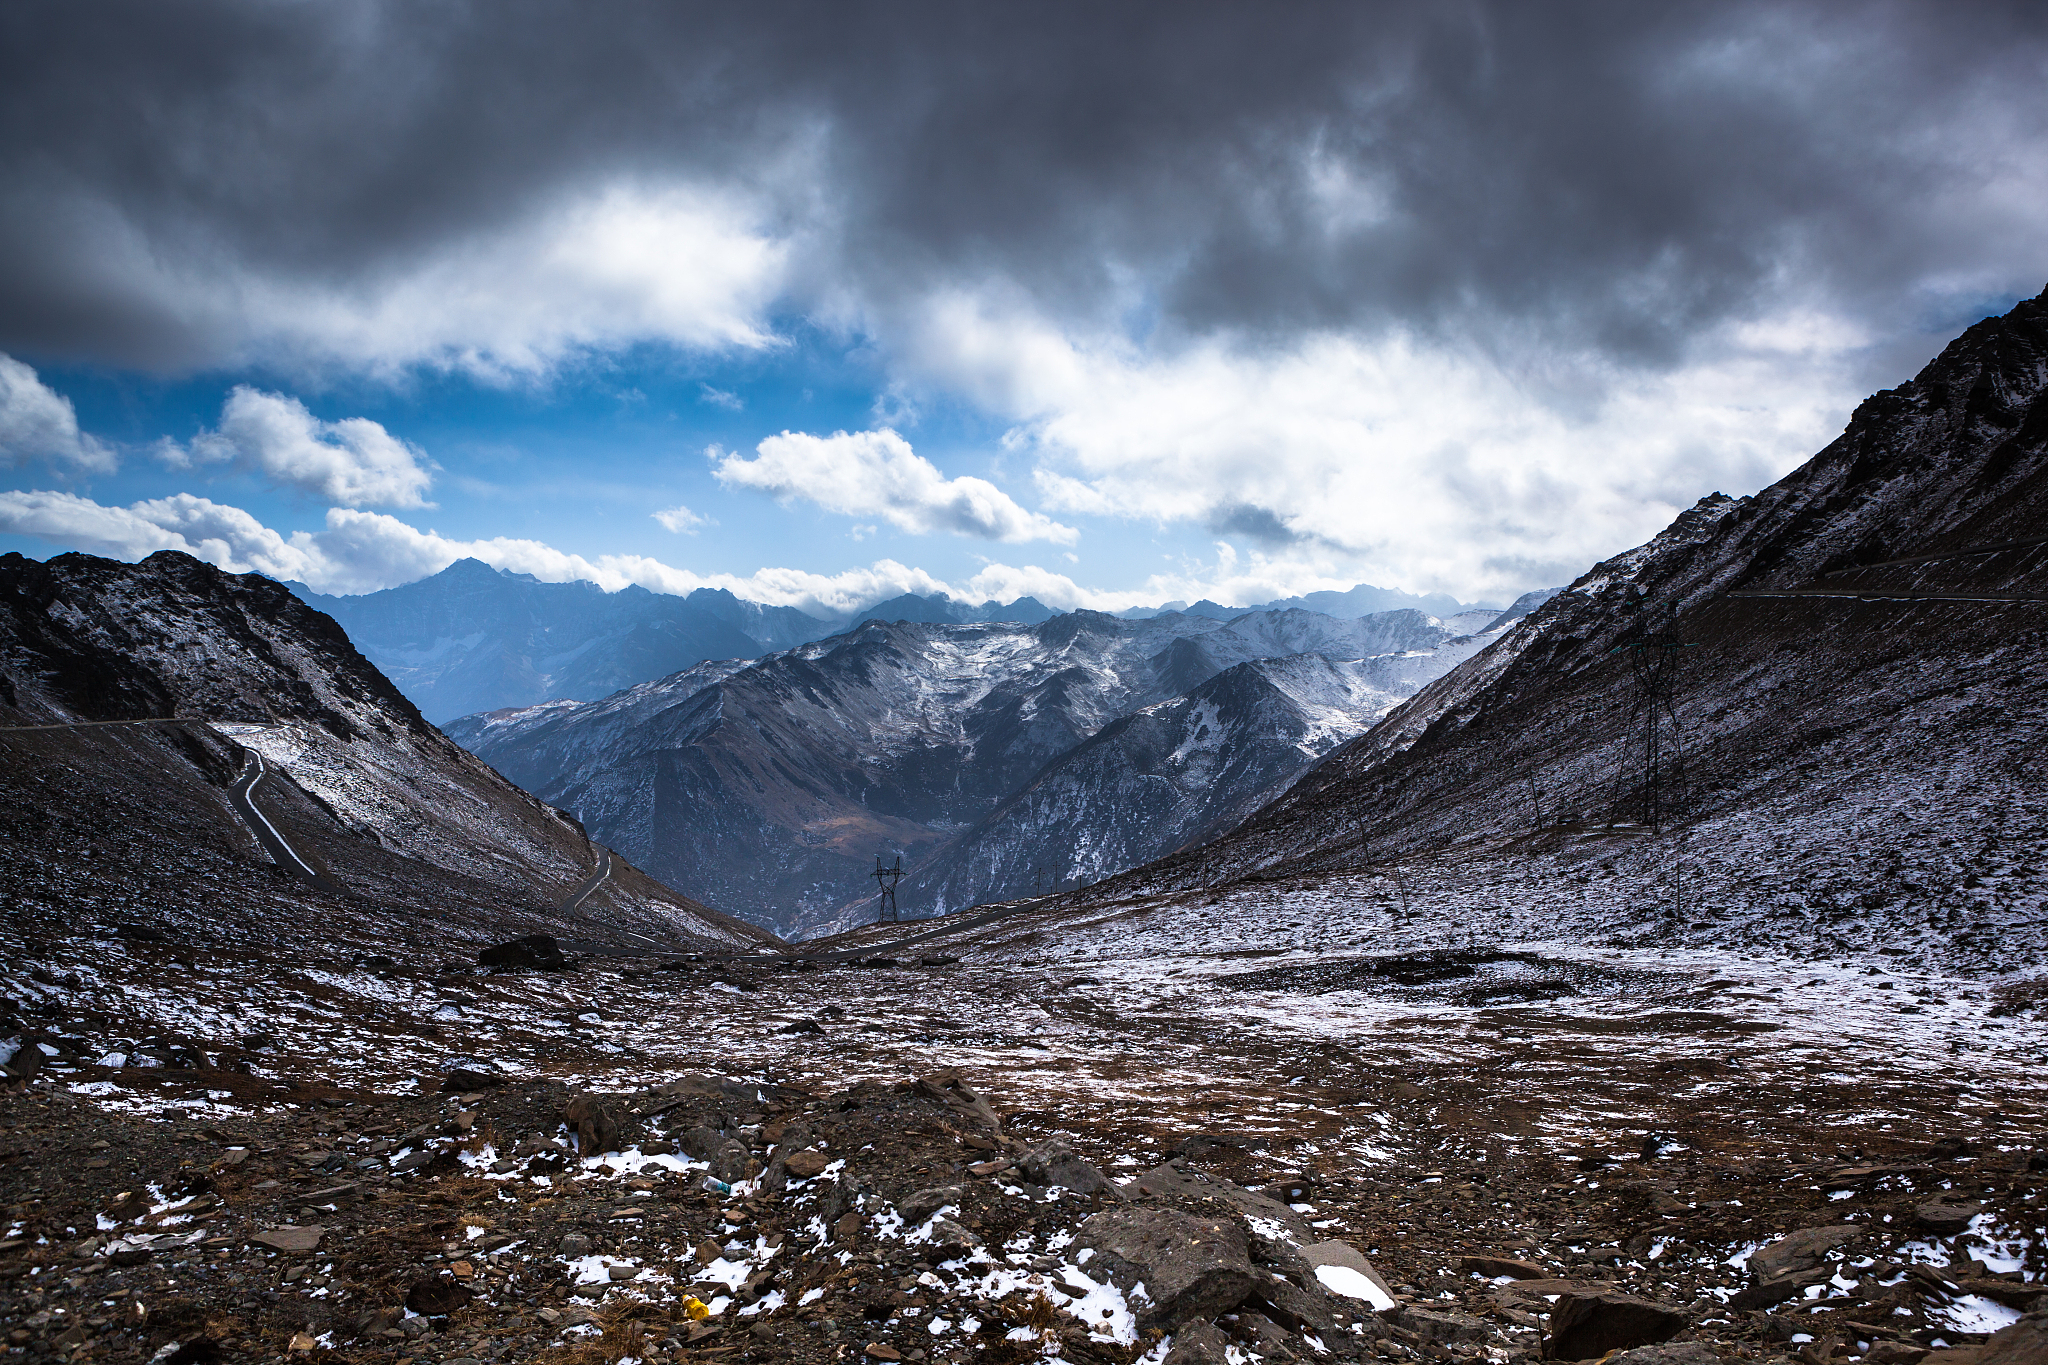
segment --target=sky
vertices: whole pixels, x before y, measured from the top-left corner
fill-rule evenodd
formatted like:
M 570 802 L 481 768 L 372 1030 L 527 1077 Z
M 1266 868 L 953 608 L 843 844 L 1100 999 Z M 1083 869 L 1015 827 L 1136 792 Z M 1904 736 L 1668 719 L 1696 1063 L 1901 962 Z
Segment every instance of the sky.
M 1864 395 L 1906 380 L 1963 327 L 2048 285 L 2048 11 L 2037 4 L 1632 3 L 928 4 L 145 3 L 14 3 L 0 9 L 0 551 L 142 556 L 164 548 L 346 594 L 411 582 L 465 556 L 534 575 L 847 611 L 907 591 L 1113 609 L 1204 597 L 1234 605 L 1361 583 L 1501 604 L 1644 540 L 1708 492 L 1753 493 L 1829 442 Z

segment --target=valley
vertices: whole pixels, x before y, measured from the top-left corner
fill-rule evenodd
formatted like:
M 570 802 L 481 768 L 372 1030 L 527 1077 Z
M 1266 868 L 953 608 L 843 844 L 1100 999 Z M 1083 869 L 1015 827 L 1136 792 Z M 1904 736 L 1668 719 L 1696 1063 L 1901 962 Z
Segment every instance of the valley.
M 486 712 L 440 731 L 323 616 L 275 583 L 164 552 L 137 563 L 0 558 L 6 1094 L 0 1096 L 0 1314 L 23 1361 L 638 1365 L 672 1362 L 1241 1365 L 1302 1361 L 1651 1365 L 2033 1365 L 2048 1335 L 2048 1055 L 2048 811 L 2040 800 L 2044 667 L 2038 522 L 2048 491 L 2048 299 L 1972 326 L 1914 380 L 1865 402 L 1838 441 L 1756 496 L 1704 498 L 1653 540 L 1485 620 L 1282 611 L 875 622 L 753 659 L 708 660 L 600 698 Z M 760 926 L 892 839 L 941 915 L 881 925 L 809 901 L 800 942 Z M 1083 885 L 1032 885 L 1052 846 Z M 771 836 L 817 852 L 758 868 Z

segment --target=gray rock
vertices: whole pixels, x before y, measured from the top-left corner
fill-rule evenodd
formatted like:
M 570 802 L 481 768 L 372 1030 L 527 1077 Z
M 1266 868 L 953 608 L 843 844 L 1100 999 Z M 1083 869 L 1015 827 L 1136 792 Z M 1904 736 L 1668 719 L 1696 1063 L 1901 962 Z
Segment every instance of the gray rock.
M 1722 1365 L 1722 1357 L 1704 1342 L 1691 1341 L 1687 1342 L 1672 1342 L 1627 1350 L 1608 1357 L 1603 1365 Z
M 1172 1343 L 1164 1359 L 1163 1365 L 1227 1365 L 1228 1338 L 1215 1326 L 1205 1323 L 1187 1325 L 1173 1334 Z
M 1261 1218 L 1281 1228 L 1286 1245 L 1297 1246 L 1312 1242 L 1316 1235 L 1305 1220 L 1281 1202 L 1219 1178 L 1198 1179 L 1183 1168 L 1175 1158 L 1142 1173 L 1119 1188 L 1125 1198 L 1149 1198 L 1184 1207 L 1202 1200 L 1223 1199 L 1245 1216 Z M 1267 1239 L 1260 1239 L 1263 1248 Z
M 1815 1269 L 1822 1263 L 1826 1253 L 1860 1235 L 1863 1230 L 1853 1225 L 1834 1225 L 1807 1229 L 1791 1234 L 1762 1248 L 1750 1256 L 1748 1265 L 1753 1281 L 1760 1284 Z
M 1984 1204 L 1971 1202 L 1954 1202 L 1938 1199 L 1916 1207 L 1914 1218 L 1915 1223 L 1919 1228 L 1943 1236 L 1955 1235 L 1967 1230 L 1971 1221 L 1984 1210 Z
M 1078 1155 L 1065 1139 L 1053 1139 L 1024 1150 L 1016 1160 L 1016 1169 L 1025 1180 L 1041 1186 L 1059 1186 L 1084 1196 L 1102 1193 L 1119 1193 L 1118 1188 L 1095 1166 Z
M 907 1196 L 898 1205 L 898 1209 L 906 1224 L 914 1227 L 922 1224 L 947 1205 L 957 1206 L 962 1197 L 961 1186 L 949 1185 L 918 1190 Z
M 1168 1209 L 1115 1209 L 1094 1215 L 1083 1224 L 1076 1239 L 1077 1246 L 1095 1252 L 1081 1267 L 1094 1279 L 1108 1278 L 1129 1295 L 1141 1281 L 1146 1294 L 1132 1296 L 1140 1327 L 1173 1329 L 1194 1319 L 1210 1319 L 1241 1304 L 1262 1283 L 1250 1264 L 1245 1233 L 1239 1225 Z
M 579 1258 L 590 1254 L 593 1244 L 589 1237 L 580 1233 L 571 1233 L 564 1236 L 558 1244 L 559 1254 L 572 1259 Z
M 1545 1278 L 1549 1272 L 1540 1266 L 1528 1261 L 1492 1254 L 1461 1256 L 1456 1264 L 1461 1271 L 1474 1272 L 1490 1278 L 1504 1277 L 1518 1280 Z
M 1259 1288 L 1256 1296 L 1263 1301 L 1267 1315 L 1294 1332 L 1320 1334 L 1334 1329 L 1337 1319 L 1336 1307 L 1328 1295 L 1318 1287 L 1303 1286 L 1284 1279 Z
M 316 1250 L 327 1229 L 317 1226 L 286 1226 L 255 1234 L 250 1237 L 249 1241 L 286 1253 L 304 1254 Z
M 1976 1365 L 2038 1365 L 2048 1358 L 2048 1313 L 2031 1313 L 1993 1334 L 1981 1349 Z
M 982 1239 L 970 1230 L 952 1220 L 941 1217 L 934 1220 L 932 1224 L 931 1245 L 941 1251 L 965 1253 L 981 1245 Z
M 1450 1309 L 1427 1309 L 1411 1306 L 1404 1306 L 1388 1314 L 1388 1320 L 1401 1329 L 1424 1341 L 1439 1344 L 1455 1342 L 1483 1342 L 1490 1338 L 1491 1332 L 1486 1323 L 1477 1317 Z
M 746 1145 L 713 1129 L 701 1126 L 684 1133 L 679 1141 L 682 1148 L 692 1158 L 709 1162 L 711 1174 L 721 1181 L 731 1182 L 744 1178 L 750 1154 Z
M 1371 1306 L 1382 1308 L 1394 1298 L 1391 1287 L 1367 1258 L 1348 1242 L 1327 1240 L 1308 1244 L 1299 1248 L 1299 1255 L 1320 1287 L 1329 1292 L 1349 1298 L 1354 1296 L 1344 1293 L 1342 1277 L 1326 1278 L 1318 1273 L 1323 1267 L 1334 1267 L 1353 1272 L 1364 1279 L 1383 1297 Z
M 1248 1339 L 1253 1352 L 1265 1361 L 1280 1362 L 1295 1362 L 1313 1354 L 1313 1350 L 1288 1331 L 1259 1312 L 1246 1310 L 1239 1313 L 1233 1325 L 1238 1336 Z

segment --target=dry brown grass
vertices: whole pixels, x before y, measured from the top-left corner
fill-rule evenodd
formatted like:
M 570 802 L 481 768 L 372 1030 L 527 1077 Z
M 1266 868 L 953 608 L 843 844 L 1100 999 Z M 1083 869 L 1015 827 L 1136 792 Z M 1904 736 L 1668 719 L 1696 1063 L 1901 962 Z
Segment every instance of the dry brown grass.
M 652 1343 L 658 1343 L 674 1328 L 686 1328 L 692 1324 L 682 1305 L 623 1300 L 600 1309 L 595 1320 L 601 1334 L 558 1348 L 542 1358 L 550 1365 L 610 1365 L 627 1358 L 646 1359 Z

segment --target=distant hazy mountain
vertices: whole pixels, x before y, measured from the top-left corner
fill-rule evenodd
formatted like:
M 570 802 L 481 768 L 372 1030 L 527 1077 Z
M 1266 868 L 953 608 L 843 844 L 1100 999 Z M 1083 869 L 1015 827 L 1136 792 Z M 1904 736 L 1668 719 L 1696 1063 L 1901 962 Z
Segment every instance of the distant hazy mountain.
M 941 594 L 926 596 L 904 594 L 856 612 L 847 624 L 856 625 L 866 621 L 905 621 L 940 624 L 1003 621 L 1029 625 L 1041 623 L 1059 613 L 1030 597 L 1021 598 L 1009 604 L 1000 604 L 992 600 L 973 606 Z
M 1484 612 L 1498 616 L 1502 608 L 1481 603 L 1462 603 L 1446 594 L 1419 595 L 1362 584 L 1341 592 L 1326 591 L 1243 606 L 1223 606 L 1205 598 L 1192 604 L 1175 600 L 1154 608 L 1131 608 L 1116 614 L 1127 619 L 1142 619 L 1159 614 L 1174 613 L 1228 620 L 1249 611 L 1303 609 L 1343 619 L 1406 609 L 1419 611 L 1445 619 L 1465 613 Z
M 1019 889 L 1016 868 L 1045 868 L 1061 879 L 1104 874 L 1168 851 L 1257 792 L 1274 786 L 1472 651 L 1448 647 L 1459 633 L 1419 611 L 1398 611 L 1346 621 L 1297 610 L 1240 614 L 1228 622 L 1177 613 L 1134 622 L 1084 610 L 1030 624 L 879 621 L 751 663 L 710 663 L 585 704 L 558 703 L 463 718 L 447 732 L 528 790 L 578 815 L 593 832 L 670 883 L 757 922 L 796 932 L 831 922 L 863 894 L 877 853 L 922 865 L 1123 717 L 1180 696 L 1252 661 L 1314 656 L 1264 668 L 1217 692 L 1218 721 L 1204 733 L 1206 779 L 1180 763 L 1171 818 L 1117 821 L 1118 835 L 1098 849 L 1068 824 L 1043 820 L 1003 825 L 1001 867 L 953 866 L 938 880 L 918 872 L 902 889 L 905 911 L 950 908 Z M 1113 790 L 1085 791 L 1095 770 L 1080 763 L 1069 784 L 1098 811 L 1115 805 Z M 1185 723 L 1189 712 L 1145 722 L 1144 733 Z M 1124 766 L 1173 768 L 1135 750 Z M 1365 662 L 1332 669 L 1323 660 Z

